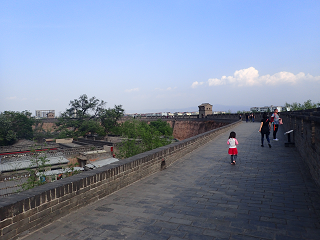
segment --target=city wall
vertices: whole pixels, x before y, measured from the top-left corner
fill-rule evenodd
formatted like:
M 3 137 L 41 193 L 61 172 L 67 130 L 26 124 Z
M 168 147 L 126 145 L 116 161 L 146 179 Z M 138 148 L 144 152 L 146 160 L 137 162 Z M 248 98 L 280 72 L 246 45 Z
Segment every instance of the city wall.
M 236 125 L 242 122 L 237 120 L 230 124 L 198 135 L 190 138 L 131 157 L 109 165 L 50 183 L 16 194 L 0 199 L 0 240 L 16 238 L 25 235 L 38 229 L 61 217 L 86 205 L 102 198 L 114 192 L 139 180 L 164 169 L 182 157 L 208 142 L 223 132 L 229 131 Z
M 280 116 L 283 120 L 283 126 L 286 131 L 293 130 L 293 133 L 291 133 L 291 139 L 294 143 L 296 148 L 309 168 L 311 175 L 319 187 L 320 185 L 320 108 L 314 109 L 301 111 L 283 112 L 280 113 Z
M 173 137 L 179 140 L 183 140 L 214 129 L 227 125 L 229 123 L 223 122 L 209 121 L 211 120 L 203 122 L 193 121 L 179 121 L 171 122 L 171 125 L 174 125 L 173 130 Z
M 179 140 L 183 140 L 214 129 L 224 126 L 238 120 L 239 119 L 238 115 L 232 114 L 228 115 L 209 115 L 205 118 L 199 118 L 196 116 L 186 116 L 174 118 L 160 117 L 156 117 L 140 118 L 140 120 L 145 121 L 149 123 L 156 120 L 160 119 L 167 122 L 173 130 L 173 137 Z
M 179 140 L 183 140 L 190 137 L 197 135 L 216 128 L 221 127 L 239 119 L 239 114 L 216 114 L 214 115 L 209 115 L 204 118 L 198 118 L 198 115 L 184 116 L 177 116 L 173 118 L 169 118 L 164 116 L 145 117 L 137 118 L 137 120 L 145 121 L 149 123 L 153 121 L 160 119 L 168 122 L 173 129 L 173 137 Z M 56 129 L 55 126 L 57 119 L 51 118 L 53 119 L 41 119 L 41 127 L 47 131 L 52 131 Z M 122 122 L 131 118 L 126 117 L 122 119 Z

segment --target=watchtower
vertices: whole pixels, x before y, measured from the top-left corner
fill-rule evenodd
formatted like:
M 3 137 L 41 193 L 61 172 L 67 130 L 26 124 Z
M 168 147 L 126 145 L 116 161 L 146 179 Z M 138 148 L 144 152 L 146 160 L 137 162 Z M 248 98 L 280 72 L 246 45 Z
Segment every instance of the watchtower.
M 199 118 L 204 118 L 208 115 L 212 115 L 212 105 L 208 103 L 204 103 L 198 106 L 199 108 Z

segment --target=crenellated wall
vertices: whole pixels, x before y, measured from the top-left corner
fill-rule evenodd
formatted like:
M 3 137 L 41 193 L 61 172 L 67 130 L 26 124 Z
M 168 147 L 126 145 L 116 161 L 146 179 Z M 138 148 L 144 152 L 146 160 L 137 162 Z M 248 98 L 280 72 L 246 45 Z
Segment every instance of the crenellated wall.
M 283 120 L 283 126 L 286 131 L 293 130 L 291 138 L 294 143 L 296 148 L 309 168 L 311 174 L 313 178 L 316 182 L 319 187 L 320 185 L 320 108 L 316 108 L 314 109 L 301 111 L 283 112 L 280 113 L 280 116 Z
M 218 136 L 218 135 L 231 129 L 236 125 L 241 123 L 241 121 L 237 121 L 233 123 L 166 146 L 155 149 L 109 165 L 50 183 L 16 194 L 0 199 L 0 240 L 11 239 L 21 236 L 34 231 L 67 214 L 108 195 L 118 190 L 167 167 L 185 155 L 189 153 Z

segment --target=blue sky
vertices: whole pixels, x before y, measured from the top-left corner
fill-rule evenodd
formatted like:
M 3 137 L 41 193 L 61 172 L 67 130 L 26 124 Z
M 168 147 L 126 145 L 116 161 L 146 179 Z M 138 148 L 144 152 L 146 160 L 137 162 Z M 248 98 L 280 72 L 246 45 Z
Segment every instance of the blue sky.
M 152 112 L 189 109 L 197 110 L 199 104 L 207 102 L 213 105 L 225 105 L 225 111 L 250 110 L 243 108 L 254 106 L 281 105 L 296 102 L 302 103 L 309 99 L 313 102 L 320 102 L 320 1 L 278 1 L 239 0 L 207 1 L 196 0 L 192 1 L 120 1 L 58 1 L 25 1 L 1 0 L 0 8 L 0 111 L 10 110 L 17 111 L 29 110 L 34 114 L 35 110 L 54 110 L 58 113 L 68 108 L 69 102 L 83 94 L 106 101 L 109 108 L 121 104 L 127 113 Z

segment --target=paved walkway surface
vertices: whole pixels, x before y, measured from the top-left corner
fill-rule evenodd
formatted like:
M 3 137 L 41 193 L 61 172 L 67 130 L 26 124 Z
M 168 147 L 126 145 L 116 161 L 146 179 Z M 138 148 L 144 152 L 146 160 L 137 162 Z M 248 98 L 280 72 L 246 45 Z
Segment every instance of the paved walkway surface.
M 279 142 L 271 141 L 272 148 L 260 146 L 259 123 L 243 123 L 234 128 L 239 142 L 238 148 L 239 154 L 236 166 L 231 165 L 227 151 L 227 141 L 229 133 L 222 134 L 212 141 L 183 158 L 165 170 L 155 174 L 62 218 L 24 238 L 25 240 L 80 239 L 92 240 L 113 239 L 135 239 L 140 240 L 163 239 L 168 240 L 195 239 L 243 239 L 248 240 L 255 239 L 309 239 L 320 239 L 320 191 L 311 179 L 306 168 L 295 149 L 283 147 L 286 140 L 281 128 L 278 134 Z

